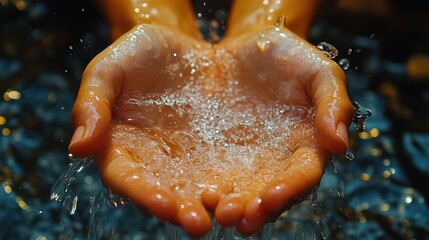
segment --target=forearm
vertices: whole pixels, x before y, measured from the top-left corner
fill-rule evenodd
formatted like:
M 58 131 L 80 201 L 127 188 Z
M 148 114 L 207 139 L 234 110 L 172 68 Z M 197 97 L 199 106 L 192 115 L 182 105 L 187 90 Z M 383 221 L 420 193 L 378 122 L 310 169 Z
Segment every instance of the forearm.
M 112 36 L 115 39 L 122 35 L 136 25 L 144 23 L 157 24 L 179 29 L 186 34 L 195 37 L 199 37 L 197 29 L 198 30 L 191 4 L 189 0 L 101 0 L 101 4 L 112 28 Z
M 232 9 L 229 21 L 227 36 L 235 36 L 252 29 L 258 28 L 269 25 L 274 25 L 278 19 L 282 15 L 286 17 L 286 26 L 295 33 L 305 38 L 310 27 L 317 10 L 329 0 L 235 0 Z

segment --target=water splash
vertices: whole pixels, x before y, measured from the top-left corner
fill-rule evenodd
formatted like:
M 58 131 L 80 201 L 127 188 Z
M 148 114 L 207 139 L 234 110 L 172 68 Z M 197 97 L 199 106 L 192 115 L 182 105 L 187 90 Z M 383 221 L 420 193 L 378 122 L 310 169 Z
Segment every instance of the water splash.
M 75 214 L 77 208 L 78 200 L 78 196 L 74 193 L 70 187 L 71 183 L 75 180 L 75 175 L 79 172 L 86 168 L 93 162 L 93 158 L 91 157 L 80 160 L 76 160 L 73 156 L 69 156 L 72 161 L 68 170 L 62 174 L 52 188 L 51 192 L 50 199 L 61 202 L 64 210 L 71 215 Z
M 239 240 L 243 239 L 254 240 L 258 239 L 259 240 L 267 240 L 272 239 L 273 231 L 273 224 L 271 223 L 266 224 L 259 233 L 248 237 L 244 237 L 234 228 L 228 228 L 220 225 L 215 219 L 212 224 L 212 228 L 210 232 L 203 237 L 197 239 L 200 240 L 216 240 L 220 239 L 227 240 Z M 185 235 L 183 229 L 178 226 L 172 224 L 165 221 L 165 231 L 167 240 L 172 240 L 189 239 L 189 237 Z
M 180 227 L 179 227 L 167 222 L 165 222 L 165 226 L 166 238 L 168 240 L 179 240 L 179 233 Z
M 103 232 L 104 226 L 104 218 L 98 216 L 97 213 L 101 206 L 101 202 L 102 202 L 103 197 L 101 194 L 98 196 L 91 196 L 89 200 L 89 214 L 88 227 L 87 225 L 88 230 L 87 239 L 101 239 L 101 236 Z
M 357 131 L 359 132 L 363 132 L 365 129 L 365 123 L 366 119 L 372 115 L 372 112 L 368 109 L 364 107 L 363 107 L 358 103 L 355 100 L 353 103 L 354 109 L 354 113 L 353 118 L 352 120 L 354 124 Z
M 326 55 L 332 59 L 334 59 L 337 55 L 338 57 L 338 50 L 332 45 L 326 42 L 320 42 L 317 46 L 317 48 L 324 52 Z

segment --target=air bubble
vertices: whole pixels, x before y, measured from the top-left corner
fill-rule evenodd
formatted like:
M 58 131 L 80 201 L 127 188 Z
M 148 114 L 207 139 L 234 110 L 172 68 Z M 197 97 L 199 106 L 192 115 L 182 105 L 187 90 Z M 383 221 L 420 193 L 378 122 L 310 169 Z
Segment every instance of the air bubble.
M 332 45 L 326 42 L 320 42 L 317 46 L 317 48 L 323 51 L 326 55 L 332 59 L 334 59 L 337 55 L 338 57 L 338 50 Z

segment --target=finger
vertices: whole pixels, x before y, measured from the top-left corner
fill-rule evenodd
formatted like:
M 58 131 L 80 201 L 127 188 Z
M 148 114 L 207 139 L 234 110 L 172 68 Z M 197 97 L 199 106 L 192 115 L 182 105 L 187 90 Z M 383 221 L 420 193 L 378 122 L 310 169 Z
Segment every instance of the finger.
M 187 234 L 193 237 L 201 237 L 209 232 L 211 228 L 212 221 L 208 213 L 205 209 L 201 202 L 195 199 L 187 198 L 182 198 L 178 200 L 178 211 L 177 220 L 183 228 Z
M 213 180 L 208 184 L 206 185 L 210 187 L 207 187 L 202 193 L 202 201 L 205 207 L 213 211 L 215 210 L 222 196 L 231 193 L 233 189 L 233 187 L 231 183 L 227 183 L 221 180 Z
M 71 114 L 72 120 L 75 130 L 70 143 L 69 148 L 70 153 L 77 156 L 87 156 L 95 154 L 104 142 L 111 122 L 111 114 L 112 106 L 119 91 L 122 80 L 122 75 L 120 69 L 113 63 L 103 59 L 103 56 L 108 53 L 103 52 L 89 64 L 83 75 L 81 84 L 76 101 Z
M 261 194 L 261 208 L 270 213 L 275 213 L 287 206 L 292 202 L 299 198 L 301 198 L 311 192 L 319 183 L 323 175 L 328 158 L 326 154 L 320 150 L 306 147 L 298 149 L 288 161 L 291 161 L 290 167 L 280 176 L 279 176 L 265 187 Z
M 255 197 L 247 203 L 245 210 L 244 218 L 237 224 L 237 230 L 243 235 L 248 236 L 256 233 L 262 228 L 269 218 L 268 214 L 265 210 L 261 208 L 261 200 L 259 197 Z
M 177 202 L 171 192 L 163 188 L 150 185 L 143 178 L 141 174 L 144 171 L 133 161 L 133 157 L 124 149 L 120 147 L 114 147 L 109 145 L 104 152 L 101 153 L 97 159 L 97 163 L 100 169 L 101 176 L 104 184 L 111 188 L 115 192 L 129 199 L 140 208 L 146 209 L 153 215 L 159 219 L 174 222 L 177 214 Z
M 352 118 L 353 107 L 350 101 L 347 93 L 345 75 L 341 68 L 336 64 L 330 61 L 329 64 L 321 66 L 313 81 L 310 85 L 310 95 L 316 107 L 316 128 L 318 136 L 323 147 L 333 153 L 338 153 L 345 152 L 348 147 L 348 135 L 347 130 Z
M 215 217 L 219 224 L 224 225 L 222 226 L 230 227 L 234 226 L 240 222 L 244 216 L 246 206 L 249 200 L 252 196 L 247 193 L 231 193 L 220 199 L 218 204 L 215 210 Z

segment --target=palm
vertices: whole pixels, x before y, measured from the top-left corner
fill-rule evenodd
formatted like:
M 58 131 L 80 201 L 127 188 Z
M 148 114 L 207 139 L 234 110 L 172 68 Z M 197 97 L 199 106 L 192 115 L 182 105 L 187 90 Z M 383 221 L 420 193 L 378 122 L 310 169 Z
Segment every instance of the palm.
M 143 31 L 137 29 L 104 54 L 108 57 L 99 62 L 114 63 L 115 67 L 108 68 L 119 71 L 112 80 L 114 86 L 122 86 L 114 94 L 111 111 L 112 123 L 103 148 L 96 153 L 104 182 L 115 191 L 129 198 L 141 207 L 148 208 L 156 217 L 181 224 L 190 235 L 200 236 L 210 229 L 210 219 L 206 209 L 214 211 L 216 219 L 223 225 L 236 227 L 244 234 L 254 233 L 266 222 L 298 198 L 308 193 L 320 181 L 328 154 L 318 142 L 314 125 L 317 101 L 314 97 L 314 83 L 322 76 L 332 73 L 331 63 L 319 51 L 305 45 L 285 29 L 271 29 L 230 40 L 214 47 L 202 42 L 192 41 L 169 30 Z M 326 64 L 327 69 L 321 69 L 321 65 Z

